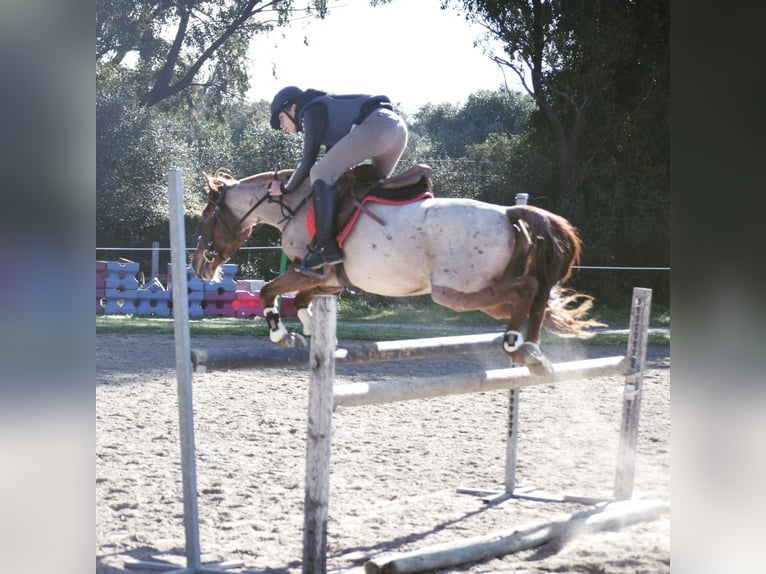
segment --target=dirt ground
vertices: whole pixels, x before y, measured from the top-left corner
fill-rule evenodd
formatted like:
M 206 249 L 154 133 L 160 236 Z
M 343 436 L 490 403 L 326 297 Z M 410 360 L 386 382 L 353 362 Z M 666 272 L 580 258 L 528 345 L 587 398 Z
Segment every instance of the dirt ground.
M 393 551 L 404 551 L 537 523 L 586 508 L 577 504 L 511 500 L 494 506 L 455 490 L 461 486 L 501 489 L 505 474 L 508 395 L 507 390 L 336 410 L 334 418 L 328 530 L 328 570 L 360 570 L 368 558 Z M 241 560 L 245 567 L 231 571 L 301 572 L 308 387 L 307 368 L 194 373 L 193 390 L 201 561 Z M 151 571 L 126 567 L 126 562 L 141 560 L 186 565 L 174 342 L 173 335 L 97 335 L 96 574 Z M 521 392 L 516 486 L 532 485 L 552 492 L 609 497 L 613 488 L 621 411 L 622 377 L 604 377 L 581 382 L 525 388 Z M 560 547 L 542 547 L 455 568 L 449 572 L 502 572 L 661 573 L 670 571 L 670 517 L 668 512 L 659 519 L 618 530 L 578 536 Z M 670 503 L 670 348 L 651 346 L 644 380 L 634 497 L 656 497 Z M 405 362 L 336 366 L 336 384 L 429 376 L 509 366 L 506 358 L 501 352 Z M 624 354 L 623 348 L 583 346 L 575 342 L 543 349 L 555 362 Z M 264 339 L 252 337 L 191 337 L 192 348 L 235 348 L 270 345 Z

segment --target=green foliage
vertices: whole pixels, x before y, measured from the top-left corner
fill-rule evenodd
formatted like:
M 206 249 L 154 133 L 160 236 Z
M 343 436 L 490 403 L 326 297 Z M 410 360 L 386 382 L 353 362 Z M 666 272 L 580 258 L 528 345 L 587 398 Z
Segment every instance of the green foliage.
M 492 38 L 503 42 L 504 55 L 492 54 L 493 59 L 521 77 L 536 106 L 525 131 L 515 142 L 507 160 L 508 170 L 530 196 L 530 202 L 564 215 L 579 228 L 585 243 L 583 265 L 669 266 L 669 0 L 634 2 L 628 0 L 567 2 L 519 0 L 466 0 L 461 3 L 471 19 L 482 24 Z M 609 300 L 623 295 L 635 281 L 654 290 L 657 298 L 669 300 L 668 272 L 648 272 L 640 276 L 612 271 L 609 275 L 580 273 L 576 280 L 582 288 Z M 490 153 L 474 146 L 474 153 Z
M 136 81 L 134 85 L 136 99 L 146 106 L 164 105 L 189 109 L 201 106 L 220 116 L 227 105 L 241 98 L 248 91 L 247 51 L 250 40 L 256 35 L 286 24 L 297 10 L 322 18 L 327 10 L 326 0 L 303 1 L 300 8 L 293 0 L 212 0 L 204 1 L 180 0 L 169 2 L 162 0 L 97 0 L 96 21 L 96 63 L 127 66 L 131 58 L 135 58 Z
M 505 90 L 492 91 L 480 90 L 470 95 L 462 107 L 447 103 L 437 104 L 427 104 L 419 109 L 415 116 L 412 131 L 420 135 L 427 135 L 432 146 L 427 155 L 433 158 L 456 158 L 465 156 L 467 146 L 484 142 L 491 133 L 517 134 L 521 133 L 533 108 L 533 101 L 527 96 Z
M 302 136 L 290 134 L 281 130 L 272 130 L 268 123 L 269 115 L 267 106 L 263 106 L 259 116 L 253 116 L 252 120 L 241 126 L 235 142 L 237 153 L 236 159 L 231 165 L 237 178 L 269 171 L 295 167 L 300 157 L 302 150 Z
M 108 66 L 101 68 L 97 78 L 96 143 L 97 241 L 102 245 L 130 246 L 145 243 L 147 237 L 165 237 L 167 233 L 167 172 L 170 166 L 188 167 L 188 149 L 183 142 L 174 137 L 171 120 L 162 114 L 141 107 L 128 95 L 132 79 L 129 73 Z

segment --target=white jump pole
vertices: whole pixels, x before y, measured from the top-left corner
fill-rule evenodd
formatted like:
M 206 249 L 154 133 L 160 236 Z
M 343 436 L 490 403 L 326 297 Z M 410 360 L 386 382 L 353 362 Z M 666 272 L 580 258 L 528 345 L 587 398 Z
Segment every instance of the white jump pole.
M 186 259 L 182 170 L 175 168 L 168 172 L 169 219 L 171 250 L 172 288 L 175 342 L 175 357 L 178 401 L 181 454 L 183 505 L 187 567 L 179 569 L 176 565 L 158 562 L 138 561 L 126 563 L 125 567 L 167 571 L 171 574 L 215 574 L 229 568 L 243 567 L 243 561 L 225 561 L 205 566 L 201 565 L 198 513 L 192 391 L 192 376 L 188 306 L 188 286 L 186 272 Z
M 590 378 L 628 373 L 628 362 L 625 356 L 615 356 L 553 364 L 553 373 L 544 375 L 532 375 L 525 367 L 515 367 L 436 376 L 432 377 L 410 378 L 380 382 L 360 382 L 341 385 L 334 389 L 334 405 L 346 407 L 396 402 L 507 389 L 520 389 L 524 387 L 576 381 Z

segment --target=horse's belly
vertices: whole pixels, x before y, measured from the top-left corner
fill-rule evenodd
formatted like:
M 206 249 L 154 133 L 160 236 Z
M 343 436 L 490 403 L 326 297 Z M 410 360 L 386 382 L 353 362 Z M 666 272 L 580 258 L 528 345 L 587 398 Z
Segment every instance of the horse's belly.
M 349 280 L 356 286 L 368 292 L 391 297 L 417 295 L 430 293 L 431 289 L 429 265 L 423 234 L 422 218 L 418 212 L 413 210 L 409 213 L 403 213 L 407 207 L 374 206 L 385 209 L 375 209 L 376 214 L 387 223 L 384 227 L 367 216 L 362 215 L 344 245 L 344 267 Z

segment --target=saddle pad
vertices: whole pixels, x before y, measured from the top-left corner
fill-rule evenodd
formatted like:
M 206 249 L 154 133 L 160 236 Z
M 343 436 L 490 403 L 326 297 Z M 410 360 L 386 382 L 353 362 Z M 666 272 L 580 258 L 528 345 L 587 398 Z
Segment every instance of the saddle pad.
M 361 200 L 362 205 L 370 202 L 380 203 L 390 205 L 403 205 L 434 197 L 430 191 L 423 192 L 406 198 L 400 199 L 385 198 L 373 195 L 368 195 Z M 337 235 L 338 246 L 342 248 L 345 240 L 362 212 L 357 207 L 353 212 L 349 219 Z M 306 226 L 310 237 L 314 238 L 316 231 L 314 207 L 312 203 L 307 211 L 306 222 Z

